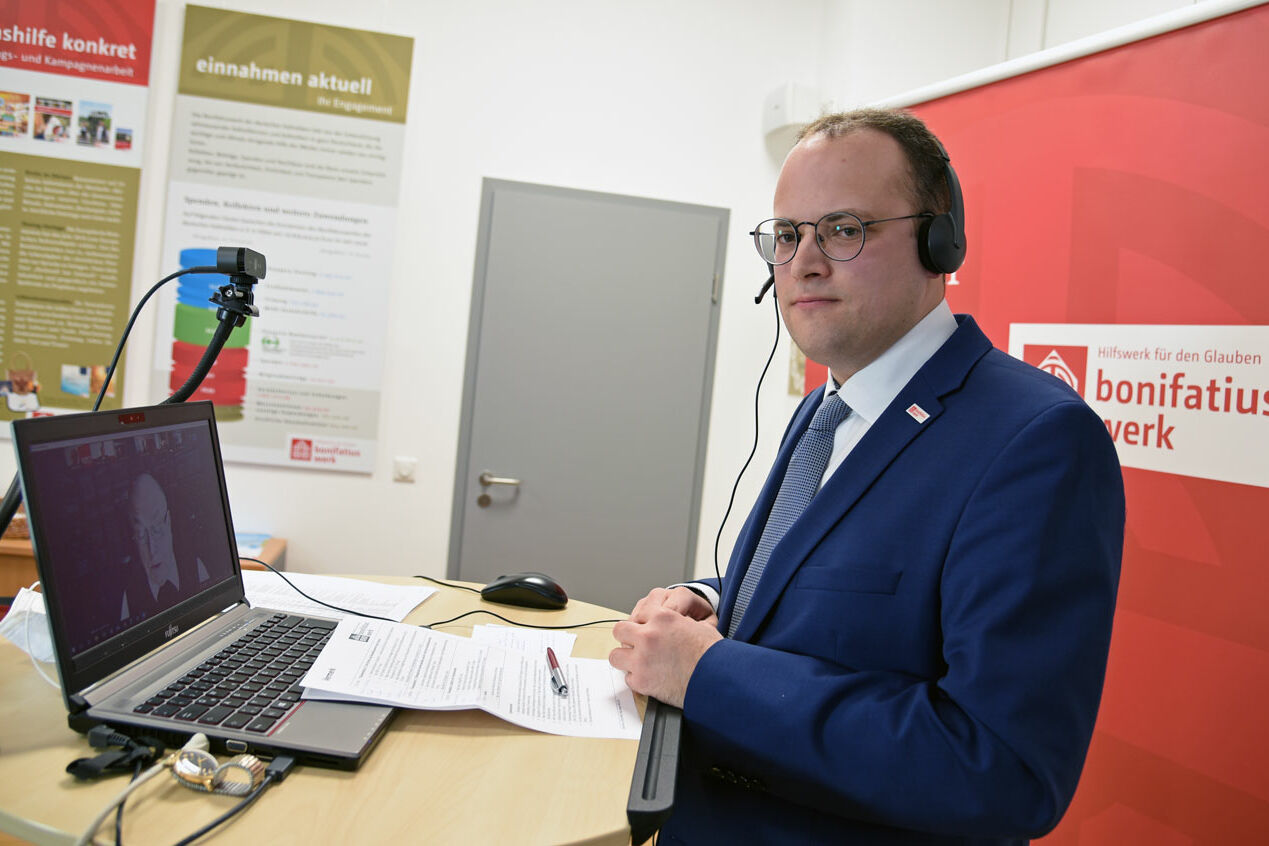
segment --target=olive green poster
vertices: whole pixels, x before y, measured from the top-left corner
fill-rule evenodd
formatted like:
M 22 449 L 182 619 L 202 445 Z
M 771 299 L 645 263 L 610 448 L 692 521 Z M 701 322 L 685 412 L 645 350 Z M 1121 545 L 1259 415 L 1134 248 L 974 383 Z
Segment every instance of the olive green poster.
M 108 364 L 127 316 L 140 169 L 9 153 L 0 164 L 0 234 L 8 237 L 0 241 L 0 360 L 0 388 L 5 402 L 0 414 L 5 420 L 42 412 L 89 410 L 102 386 Z M 114 390 L 101 407 L 118 407 L 118 392 Z

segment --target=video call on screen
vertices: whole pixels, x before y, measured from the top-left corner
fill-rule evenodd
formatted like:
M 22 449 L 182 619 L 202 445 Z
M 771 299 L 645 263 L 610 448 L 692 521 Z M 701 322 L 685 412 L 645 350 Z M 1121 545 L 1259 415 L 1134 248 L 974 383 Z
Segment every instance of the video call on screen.
M 233 575 L 233 551 L 225 522 L 217 466 L 208 424 L 198 422 L 130 434 L 41 446 L 30 455 L 30 472 L 34 474 L 38 513 L 43 530 L 44 563 L 54 569 L 63 627 L 72 655 L 83 651 Z M 155 596 L 151 582 L 171 576 L 172 583 Z

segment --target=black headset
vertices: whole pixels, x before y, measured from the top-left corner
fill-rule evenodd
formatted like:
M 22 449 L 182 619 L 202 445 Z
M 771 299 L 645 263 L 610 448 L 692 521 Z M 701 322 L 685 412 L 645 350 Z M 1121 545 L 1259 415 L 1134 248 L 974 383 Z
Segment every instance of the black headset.
M 964 210 L 962 193 L 958 179 L 943 145 L 935 138 L 941 157 L 944 163 L 944 173 L 949 195 L 949 211 L 925 219 L 920 226 L 917 236 L 918 253 L 923 266 L 934 273 L 952 274 L 963 264 L 967 246 L 964 231 Z M 774 266 L 767 264 L 770 275 L 755 298 L 755 303 L 759 303 L 774 284 Z
M 963 263 L 967 246 L 964 234 L 964 211 L 962 194 L 958 179 L 944 147 L 936 140 L 940 155 L 944 163 L 944 171 L 949 194 L 949 211 L 926 219 L 921 225 L 917 238 L 920 260 L 927 269 L 935 273 L 950 274 L 956 271 Z

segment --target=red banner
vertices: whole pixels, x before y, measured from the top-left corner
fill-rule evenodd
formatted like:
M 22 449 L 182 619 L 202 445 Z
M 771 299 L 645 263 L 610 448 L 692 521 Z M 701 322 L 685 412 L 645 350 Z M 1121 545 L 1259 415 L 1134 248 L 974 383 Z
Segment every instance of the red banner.
M 19 69 L 142 85 L 148 85 L 155 0 L 78 0 L 58 2 L 34 2 L 29 0 L 6 0 L 0 7 L 0 65 Z
M 913 108 L 945 142 L 964 188 L 969 242 L 967 261 L 947 290 L 954 312 L 971 312 L 997 345 L 1005 348 L 1018 324 L 1081 324 L 1083 331 L 1113 338 L 1117 326 L 1174 335 L 1256 333 L 1269 322 L 1269 292 L 1260 263 L 1269 240 L 1269 96 L 1269 6 L 1260 6 L 946 97 Z M 1045 842 L 1055 844 L 1260 843 L 1269 831 L 1269 722 L 1263 712 L 1269 689 L 1269 563 L 1259 528 L 1269 510 L 1269 486 L 1140 469 L 1126 458 L 1130 440 L 1120 446 L 1128 499 L 1128 526 L 1114 638 L 1098 726 L 1078 794 L 1063 823 Z M 1053 371 L 1061 369 L 1048 343 L 1022 356 Z M 1197 364 L 1150 369 L 1151 380 L 1164 370 L 1173 385 Z M 1093 347 L 1097 354 L 1136 355 L 1126 344 Z M 1248 463 L 1260 462 L 1265 438 L 1243 453 Z M 1160 427 L 1149 446 L 1156 452 L 1172 431 Z M 1214 438 L 1198 447 L 1215 453 L 1226 446 Z M 1257 413 L 1246 424 L 1269 428 L 1269 419 Z M 1159 345 L 1141 355 L 1172 355 Z M 1261 379 L 1264 367 L 1239 370 Z M 1077 369 L 1059 352 L 1062 367 Z

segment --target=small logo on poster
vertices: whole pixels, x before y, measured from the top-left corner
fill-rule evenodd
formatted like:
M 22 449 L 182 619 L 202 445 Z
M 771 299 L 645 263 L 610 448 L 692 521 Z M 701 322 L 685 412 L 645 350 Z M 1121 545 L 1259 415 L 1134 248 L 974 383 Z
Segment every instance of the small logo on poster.
M 292 438 L 291 443 L 290 456 L 291 460 L 298 461 L 311 461 L 313 454 L 313 443 L 311 439 Z
M 1084 394 L 1088 353 L 1087 346 L 1062 346 L 1025 344 L 1024 349 L 1023 360 L 1032 365 L 1059 378 L 1073 388 L 1077 393 Z

